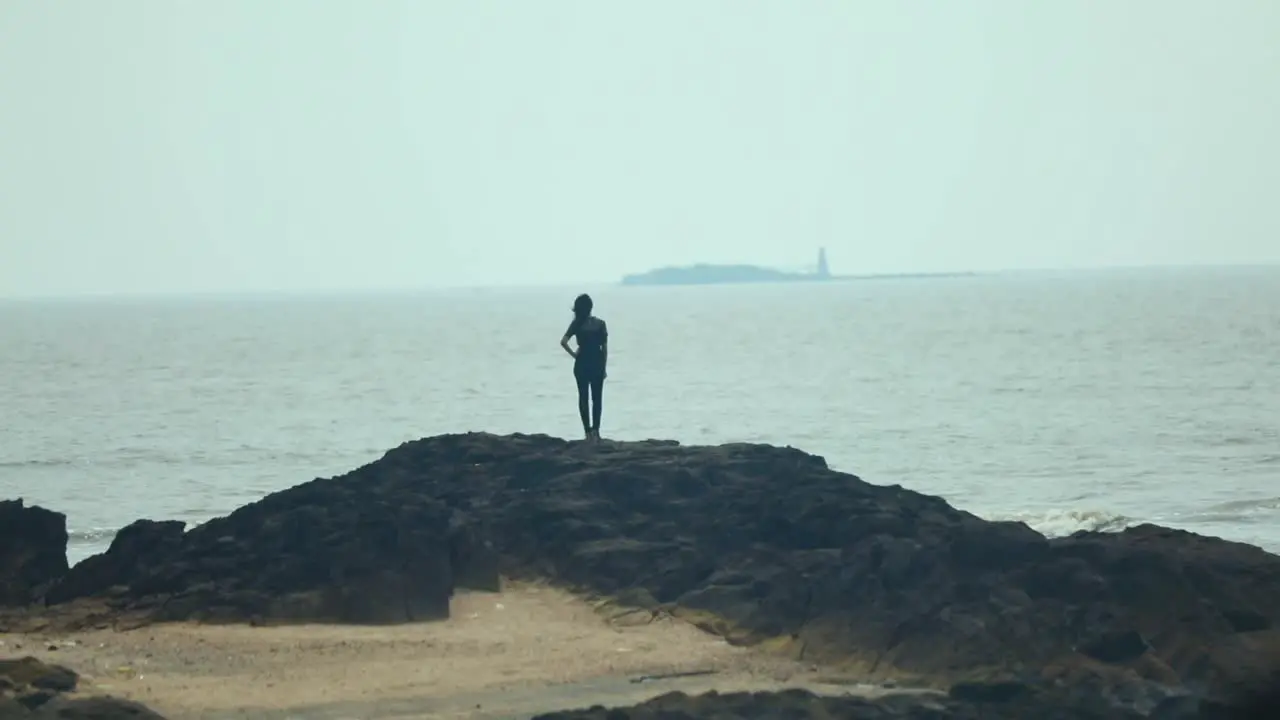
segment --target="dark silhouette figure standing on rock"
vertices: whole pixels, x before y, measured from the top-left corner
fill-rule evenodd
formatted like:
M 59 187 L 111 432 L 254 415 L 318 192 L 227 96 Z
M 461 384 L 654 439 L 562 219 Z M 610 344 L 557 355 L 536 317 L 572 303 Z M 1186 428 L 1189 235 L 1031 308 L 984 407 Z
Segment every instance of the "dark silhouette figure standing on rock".
M 586 439 L 592 441 L 598 440 L 602 409 L 602 395 L 606 374 L 608 329 L 605 322 L 592 314 L 593 300 L 586 294 L 581 294 L 576 299 L 573 306 L 574 317 L 560 342 L 565 351 L 574 358 L 574 375 L 577 383 L 579 412 Z M 578 346 L 576 352 L 569 347 L 569 339 L 576 336 Z M 592 407 L 589 415 L 588 408 L 588 392 L 590 392 Z

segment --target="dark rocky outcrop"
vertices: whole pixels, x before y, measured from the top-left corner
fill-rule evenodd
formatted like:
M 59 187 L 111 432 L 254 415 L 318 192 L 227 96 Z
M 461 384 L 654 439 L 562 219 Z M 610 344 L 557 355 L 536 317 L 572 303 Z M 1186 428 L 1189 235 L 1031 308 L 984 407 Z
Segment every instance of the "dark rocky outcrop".
M 51 605 L 107 593 L 120 608 L 145 612 L 155 620 L 254 621 L 328 621 L 358 623 L 389 623 L 446 618 L 455 584 L 496 589 L 497 571 L 492 552 L 461 515 L 424 493 L 390 494 L 357 483 L 317 480 L 267 497 L 184 533 L 182 523 L 138 521 L 121 531 L 105 554 L 87 559 L 70 570 L 46 595 Z
M 14 659 L 0 659 L 0 720 L 163 720 L 162 716 L 138 703 L 108 696 L 77 697 L 71 695 L 77 688 L 79 677 L 75 672 L 62 666 L 45 664 L 32 656 Z
M 65 515 L 38 507 L 26 507 L 22 499 L 12 500 L 0 500 L 0 606 L 23 606 L 39 598 L 50 584 L 67 572 L 66 547 L 68 539 Z
M 679 692 L 669 693 L 631 707 L 610 709 L 598 706 L 585 709 L 548 713 L 536 716 L 534 720 L 698 720 L 710 718 L 721 720 L 762 720 L 780 718 L 799 720 L 837 718 L 851 720 L 994 720 L 998 718 L 1053 720 L 1135 720 L 1144 717 L 1135 713 L 1063 702 L 1063 698 L 1027 696 L 996 703 L 960 701 L 951 698 L 903 694 L 874 699 L 824 696 L 797 689 L 778 692 L 710 693 L 692 696 Z
M 1149 714 L 1109 706 L 1086 694 L 1063 691 L 1042 692 L 1031 690 L 1014 694 L 988 693 L 979 699 L 961 698 L 954 693 L 947 697 L 903 693 L 874 699 L 847 696 L 831 697 L 797 689 L 778 692 L 709 693 L 693 696 L 680 692 L 669 693 L 631 707 L 617 708 L 594 707 L 540 714 L 534 720 L 771 720 L 778 718 L 793 720 L 1022 720 L 1033 718 L 1037 720 L 1274 720 L 1280 713 L 1275 704 L 1256 704 L 1248 706 L 1209 705 L 1187 697 L 1174 698 Z
M 587 446 L 542 436 L 498 436 L 476 433 L 415 440 L 342 477 L 316 480 L 278 493 L 182 534 L 169 524 L 137 523 L 101 558 L 78 565 L 47 593 L 52 603 L 105 594 L 117 609 L 143 613 L 153 619 L 323 619 L 353 622 L 391 622 L 444 616 L 454 585 L 493 587 L 498 569 L 511 577 L 544 579 L 653 612 L 674 614 L 740 644 L 758 643 L 873 679 L 908 679 L 942 687 L 957 681 L 1006 682 L 1048 687 L 1067 684 L 1121 705 L 1152 709 L 1177 688 L 1208 692 L 1238 674 L 1240 644 L 1266 645 L 1280 623 L 1280 558 L 1251 546 L 1148 525 L 1113 534 L 1085 533 L 1051 541 L 1021 523 L 989 522 L 934 498 L 894 486 L 878 486 L 828 468 L 822 458 L 796 450 L 748 444 L 684 448 L 668 441 Z
M 50 588 L 45 597 L 46 602 L 56 604 L 78 598 L 106 594 L 116 589 L 127 590 L 129 584 L 155 570 L 182 541 L 186 523 L 179 521 L 164 521 L 138 520 L 120 530 L 105 553 L 89 557 L 82 561 Z
M 988 522 L 935 498 L 893 486 L 877 486 L 829 469 L 821 458 L 795 450 L 756 445 L 684 448 L 661 442 L 609 444 L 588 448 L 545 437 L 468 434 L 410 442 L 334 483 L 350 483 L 391 497 L 425 495 L 486 524 L 508 575 L 543 578 L 675 615 L 741 643 L 767 642 L 811 661 L 840 665 L 873 678 L 909 678 L 928 682 L 1004 678 L 1087 683 L 1117 694 L 1150 704 L 1159 701 L 1161 685 L 1207 687 L 1230 668 L 1218 649 L 1241 636 L 1280 624 L 1280 558 L 1254 547 L 1148 525 L 1113 534 L 1086 533 L 1051 541 L 1020 523 Z
M 30 720 L 164 720 L 164 717 L 144 705 L 136 702 L 108 696 L 95 696 L 82 698 L 59 697 L 54 699 L 31 716 Z

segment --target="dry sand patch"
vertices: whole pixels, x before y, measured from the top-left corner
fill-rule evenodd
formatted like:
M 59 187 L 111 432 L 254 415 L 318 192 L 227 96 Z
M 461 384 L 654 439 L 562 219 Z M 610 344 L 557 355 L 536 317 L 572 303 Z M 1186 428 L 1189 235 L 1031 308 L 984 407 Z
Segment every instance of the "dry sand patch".
M 648 622 L 609 621 L 588 602 L 561 590 L 539 585 L 513 584 L 500 593 L 464 593 L 454 597 L 451 619 L 442 622 L 379 627 L 318 625 L 268 627 L 167 624 L 121 632 L 100 630 L 64 635 L 1 635 L 4 656 L 31 654 L 43 660 L 67 665 L 81 674 L 83 691 L 107 693 L 143 702 L 169 717 L 464 717 L 536 711 L 546 702 L 594 703 L 596 695 L 632 702 L 673 689 L 776 687 L 781 680 L 793 686 L 813 679 L 807 668 L 729 644 L 680 621 L 662 617 Z M 623 683 L 625 677 L 706 670 L 715 674 L 647 683 Z M 564 688 L 565 683 L 585 683 L 584 689 Z

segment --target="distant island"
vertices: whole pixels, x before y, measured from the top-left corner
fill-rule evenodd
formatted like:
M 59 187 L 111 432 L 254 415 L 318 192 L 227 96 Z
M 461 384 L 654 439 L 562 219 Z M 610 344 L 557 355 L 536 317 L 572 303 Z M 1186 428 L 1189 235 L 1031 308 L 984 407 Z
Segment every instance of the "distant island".
M 809 272 L 791 272 L 752 265 L 718 265 L 702 263 L 690 266 L 661 268 L 638 274 L 626 275 L 622 281 L 622 285 L 688 285 L 734 283 L 787 282 L 803 282 L 831 280 L 825 249 L 820 247 L 816 270 Z
M 644 273 L 627 275 L 622 280 L 622 285 L 635 286 L 693 285 L 750 283 L 788 283 L 900 278 L 950 277 L 969 276 L 973 273 L 931 273 L 835 276 L 830 273 L 825 248 L 819 248 L 816 268 L 811 271 L 795 272 L 745 264 L 723 265 L 702 263 L 689 266 L 659 268 Z

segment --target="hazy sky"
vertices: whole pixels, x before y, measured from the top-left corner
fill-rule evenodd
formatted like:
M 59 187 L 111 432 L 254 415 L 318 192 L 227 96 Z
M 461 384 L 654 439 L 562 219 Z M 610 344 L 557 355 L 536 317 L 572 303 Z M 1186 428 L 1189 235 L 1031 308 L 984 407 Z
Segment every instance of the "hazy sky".
M 389 287 L 600 282 L 663 264 L 741 261 L 798 268 L 826 244 L 836 273 L 1183 263 L 1280 262 L 1280 8 L 1277 0 L 1022 0 L 909 3 L 892 0 L 414 1 L 251 0 L 66 2 L 0 1 L 0 295 Z

